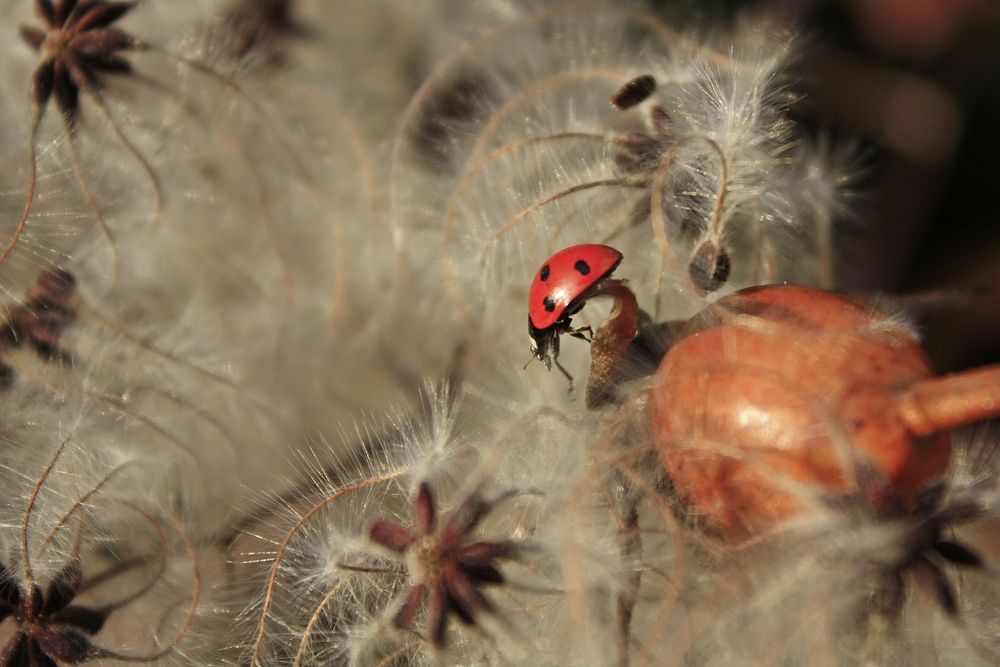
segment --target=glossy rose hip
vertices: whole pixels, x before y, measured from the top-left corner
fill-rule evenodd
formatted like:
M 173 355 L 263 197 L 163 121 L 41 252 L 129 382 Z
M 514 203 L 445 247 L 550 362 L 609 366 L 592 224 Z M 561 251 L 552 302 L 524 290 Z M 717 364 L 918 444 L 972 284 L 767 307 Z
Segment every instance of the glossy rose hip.
M 659 366 L 651 399 L 651 413 L 658 453 L 683 500 L 710 524 L 730 534 L 755 533 L 832 495 L 859 494 L 880 505 L 909 504 L 924 486 L 944 473 L 950 453 L 949 434 L 937 432 L 968 420 L 967 411 L 950 415 L 951 422 L 917 428 L 910 406 L 928 386 L 935 373 L 919 343 L 905 327 L 869 305 L 828 292 L 794 285 L 745 289 L 722 299 L 688 322 L 683 339 L 671 348 Z

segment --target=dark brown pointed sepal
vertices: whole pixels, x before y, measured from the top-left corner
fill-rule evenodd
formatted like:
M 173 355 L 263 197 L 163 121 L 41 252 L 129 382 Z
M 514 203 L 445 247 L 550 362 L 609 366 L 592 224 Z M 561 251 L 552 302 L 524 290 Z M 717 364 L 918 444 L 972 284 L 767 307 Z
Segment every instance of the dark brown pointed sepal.
M 970 549 L 960 543 L 950 541 L 942 540 L 935 543 L 933 547 L 943 558 L 950 562 L 960 566 L 979 568 L 983 567 L 983 562 L 980 556 Z
M 456 571 L 452 573 L 446 573 L 444 578 L 447 588 L 449 600 L 452 607 L 463 620 L 469 624 L 475 623 L 477 615 L 481 613 L 493 613 L 493 606 L 479 590 L 471 580 L 461 572 Z
M 393 618 L 393 625 L 398 629 L 411 629 L 417 615 L 422 607 L 424 594 L 426 586 L 422 584 L 411 585 L 405 602 Z
M 502 574 L 497 568 L 490 565 L 468 565 L 464 564 L 459 566 L 461 574 L 477 585 L 482 585 L 486 584 L 493 585 L 499 585 L 503 584 L 505 580 Z
M 39 645 L 36 639 L 32 636 L 28 636 L 27 645 L 30 667 L 59 667 L 58 662 L 44 651 Z
M 66 63 L 60 60 L 55 63 L 54 78 L 54 91 L 56 100 L 67 126 L 71 129 L 75 128 L 77 112 L 79 105 L 79 87 L 72 78 Z
M 54 630 L 46 626 L 36 626 L 32 631 L 32 639 L 37 642 L 39 649 L 58 663 L 76 665 L 94 657 L 100 652 L 83 634 L 67 629 Z
M 31 658 L 29 654 L 27 636 L 24 632 L 17 631 L 8 641 L 0 653 L 0 667 L 30 667 L 31 663 Z
M 62 26 L 62 22 L 56 23 L 56 12 L 51 0 L 36 0 L 36 10 L 43 21 L 49 29 L 54 29 Z
M 461 548 L 458 553 L 459 560 L 464 564 L 469 566 L 486 565 L 504 560 L 510 560 L 516 558 L 521 548 L 516 542 L 510 541 L 482 541 L 473 543 Z
M 49 60 L 38 67 L 32 77 L 31 92 L 31 98 L 39 113 L 46 107 L 52 94 L 55 80 L 55 63 Z
M 53 580 L 49 585 L 45 594 L 42 613 L 47 616 L 60 611 L 67 607 L 75 598 L 82 579 L 82 572 L 78 563 L 74 562 L 63 569 Z
M 109 612 L 103 609 L 94 609 L 82 606 L 70 605 L 48 618 L 49 622 L 53 624 L 70 626 L 90 636 L 97 634 L 103 627 Z
M 415 539 L 411 533 L 403 527 L 391 522 L 385 521 L 380 521 L 371 526 L 369 533 L 369 539 L 373 542 L 393 551 L 401 553 L 405 552 L 414 543 Z
M 135 3 L 109 2 L 99 2 L 84 10 L 75 24 L 75 28 L 80 31 L 90 31 L 101 28 L 105 28 L 121 18 L 135 7 Z
M 421 483 L 415 505 L 417 521 L 417 527 L 421 534 L 428 534 L 432 532 L 434 528 L 436 516 L 436 511 L 434 501 L 428 483 Z
M 436 647 L 441 647 L 444 643 L 444 637 L 447 619 L 447 613 L 449 609 L 448 595 L 443 582 L 432 587 L 430 592 L 427 616 L 427 633 L 432 644 Z
M 45 39 L 46 33 L 39 29 L 23 25 L 19 27 L 19 34 L 25 42 L 37 50 L 40 50 Z
M 53 27 L 64 27 L 78 8 L 78 0 L 58 0 L 54 12 Z M 87 2 L 93 2 L 93 0 L 84 0 Z
M 931 580 L 938 603 L 946 614 L 954 619 L 958 616 L 959 610 L 956 596 L 951 583 L 942 569 L 935 564 L 925 558 L 921 558 L 921 563 L 928 572 Z

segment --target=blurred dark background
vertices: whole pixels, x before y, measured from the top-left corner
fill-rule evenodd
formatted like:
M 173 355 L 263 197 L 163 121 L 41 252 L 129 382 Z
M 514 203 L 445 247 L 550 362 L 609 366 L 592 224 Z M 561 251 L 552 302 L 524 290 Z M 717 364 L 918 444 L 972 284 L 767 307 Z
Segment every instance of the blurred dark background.
M 985 292 L 938 310 L 922 322 L 926 348 L 941 373 L 1000 361 L 1000 0 L 651 0 L 656 10 L 674 24 L 705 28 L 724 24 L 747 12 L 767 14 L 802 31 L 804 50 L 792 73 L 795 91 L 804 97 L 795 112 L 814 130 L 828 132 L 841 139 L 860 138 L 860 156 L 852 206 L 856 217 L 840 222 L 837 281 L 839 290 L 857 294 L 907 294 L 942 288 L 985 288 Z

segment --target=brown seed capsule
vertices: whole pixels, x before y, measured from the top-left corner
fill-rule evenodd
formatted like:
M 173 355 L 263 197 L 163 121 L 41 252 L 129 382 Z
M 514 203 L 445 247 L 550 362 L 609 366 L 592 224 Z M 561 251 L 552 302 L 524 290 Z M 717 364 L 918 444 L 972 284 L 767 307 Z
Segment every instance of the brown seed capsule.
M 822 506 L 825 498 L 849 495 L 866 499 L 880 511 L 909 510 L 923 489 L 944 475 L 951 447 L 948 429 L 1000 414 L 1000 365 L 938 377 L 913 333 L 887 315 L 866 304 L 823 290 L 798 286 L 771 286 L 746 289 L 720 299 L 685 325 L 684 337 L 669 350 L 658 368 L 649 405 L 658 455 L 685 503 L 708 524 L 732 536 L 758 533 L 780 521 Z
M 641 103 L 650 97 L 656 91 L 656 81 L 654 77 L 650 75 L 642 75 L 627 82 L 612 95 L 610 99 L 610 104 L 619 110 L 625 110 L 633 107 Z
M 725 249 L 717 246 L 712 241 L 706 241 L 696 251 L 689 263 L 689 274 L 696 288 L 703 294 L 714 292 L 724 285 L 728 280 L 731 270 L 731 260 Z

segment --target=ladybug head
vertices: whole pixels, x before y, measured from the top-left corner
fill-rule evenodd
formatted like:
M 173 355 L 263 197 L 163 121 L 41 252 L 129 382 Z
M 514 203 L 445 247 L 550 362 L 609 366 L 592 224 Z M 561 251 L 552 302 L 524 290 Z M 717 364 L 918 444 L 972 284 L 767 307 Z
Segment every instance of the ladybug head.
M 552 363 L 559 355 L 559 336 L 569 330 L 570 326 L 569 317 L 563 317 L 551 326 L 543 328 L 537 328 L 529 315 L 528 322 L 529 336 L 531 347 L 531 352 L 535 358 L 541 361 L 546 365 L 547 369 L 551 371 Z

